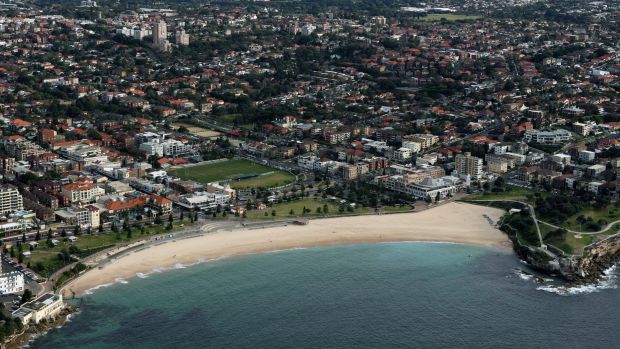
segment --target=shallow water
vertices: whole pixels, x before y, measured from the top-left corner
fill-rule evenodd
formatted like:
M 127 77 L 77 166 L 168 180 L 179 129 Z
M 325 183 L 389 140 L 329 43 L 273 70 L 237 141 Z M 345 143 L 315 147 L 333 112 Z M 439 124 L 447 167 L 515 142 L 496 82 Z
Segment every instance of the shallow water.
M 615 271 L 611 272 L 604 285 L 573 295 L 568 292 L 557 294 L 558 287 L 537 285 L 533 278 L 516 270 L 526 268 L 511 252 L 454 244 L 410 243 L 392 243 L 283 251 L 221 260 L 188 267 L 177 265 L 177 270 L 151 273 L 100 289 L 85 298 L 81 312 L 62 328 L 53 330 L 30 345 L 35 348 L 382 348 L 433 348 L 454 347 L 469 348 L 616 347 L 620 341 L 617 326 L 620 322 L 620 291 L 615 288 Z

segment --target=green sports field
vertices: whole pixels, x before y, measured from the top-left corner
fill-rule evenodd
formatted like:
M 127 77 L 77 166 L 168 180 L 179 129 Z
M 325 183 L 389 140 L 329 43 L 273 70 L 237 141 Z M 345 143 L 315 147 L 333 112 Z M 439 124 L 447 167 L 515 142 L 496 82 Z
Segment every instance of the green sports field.
M 175 176 L 185 179 L 190 179 L 202 183 L 208 183 L 229 180 L 232 188 L 239 189 L 264 187 L 262 188 L 276 187 L 290 183 L 294 180 L 294 176 L 286 172 L 265 166 L 253 163 L 246 160 L 236 159 L 217 163 L 201 165 L 192 167 L 175 169 L 168 171 L 169 174 Z M 247 175 L 249 178 L 242 178 Z
M 481 16 L 470 15 L 458 14 L 429 14 L 420 18 L 421 21 L 431 22 L 444 20 L 449 21 L 457 21 L 461 20 L 470 21 L 476 20 L 482 18 Z

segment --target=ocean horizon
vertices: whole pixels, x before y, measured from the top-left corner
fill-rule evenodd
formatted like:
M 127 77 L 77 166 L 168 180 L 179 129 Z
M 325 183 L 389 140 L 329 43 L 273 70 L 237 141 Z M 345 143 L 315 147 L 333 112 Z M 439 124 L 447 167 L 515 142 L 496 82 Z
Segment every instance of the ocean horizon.
M 620 292 L 615 286 L 616 272 L 613 268 L 600 284 L 572 289 L 563 289 L 560 281 L 547 277 L 544 285 L 538 284 L 531 272 L 510 250 L 449 243 L 402 242 L 286 250 L 221 259 L 189 266 L 177 265 L 171 270 L 157 269 L 150 273 L 102 287 L 82 297 L 80 312 L 72 316 L 63 327 L 51 330 L 28 345 L 32 348 L 254 348 L 258 347 L 281 348 L 352 348 L 403 347 L 434 348 L 438 347 L 489 348 L 505 347 L 534 348 L 561 346 L 565 348 L 612 347 L 620 340 L 614 325 L 620 322 L 620 313 L 609 305 L 620 301 Z

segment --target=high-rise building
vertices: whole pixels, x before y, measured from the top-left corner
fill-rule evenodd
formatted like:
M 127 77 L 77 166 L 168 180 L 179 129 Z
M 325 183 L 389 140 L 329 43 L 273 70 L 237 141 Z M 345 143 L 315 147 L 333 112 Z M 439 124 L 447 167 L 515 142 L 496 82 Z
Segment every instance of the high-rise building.
M 160 21 L 153 24 L 153 45 L 157 47 L 158 48 L 164 47 L 167 42 L 167 25 L 165 21 Z
M 482 171 L 483 163 L 482 159 L 477 157 L 472 156 L 467 152 L 464 154 L 460 154 L 455 157 L 455 169 L 456 173 L 460 176 L 465 176 L 469 175 L 473 179 L 479 179 L 482 175 Z
M 23 198 L 17 188 L 13 186 L 8 185 L 6 186 L 0 187 L 0 214 L 4 214 L 20 210 L 23 210 Z

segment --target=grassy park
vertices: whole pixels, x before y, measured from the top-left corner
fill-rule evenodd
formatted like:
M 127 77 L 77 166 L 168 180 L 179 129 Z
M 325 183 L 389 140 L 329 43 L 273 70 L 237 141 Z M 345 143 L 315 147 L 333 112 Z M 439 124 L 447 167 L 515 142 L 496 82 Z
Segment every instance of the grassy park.
M 342 204 L 331 200 L 319 198 L 307 198 L 299 200 L 278 203 L 264 210 L 252 210 L 247 212 L 246 217 L 248 220 L 257 219 L 278 219 L 294 217 L 329 217 L 348 214 L 364 214 L 373 213 L 375 209 L 371 208 L 358 206 L 349 208 L 349 204 Z M 401 212 L 406 212 L 411 210 L 411 206 L 405 205 L 403 206 L 392 206 L 384 207 L 381 211 L 390 213 Z M 275 210 L 275 216 L 271 213 Z M 304 214 L 304 207 L 306 211 Z
M 256 188 L 260 187 L 265 188 L 281 186 L 290 183 L 294 181 L 294 176 L 286 172 L 282 171 L 241 159 L 235 159 L 222 162 L 175 169 L 168 171 L 169 174 L 180 178 L 193 180 L 203 184 L 218 181 L 230 181 L 231 187 L 237 189 L 252 188 Z M 241 177 L 256 175 L 256 176 L 245 178 Z
M 481 16 L 472 15 L 458 14 L 448 14 L 442 13 L 444 14 L 429 14 L 420 18 L 421 21 L 431 22 L 444 20 L 451 21 L 476 20 L 482 18 Z
M 143 231 L 137 227 L 132 228 L 130 233 L 121 229 L 118 233 L 113 232 L 109 232 L 90 234 L 80 234 L 75 242 L 71 242 L 66 238 L 58 237 L 53 239 L 60 241 L 56 246 L 48 245 L 45 234 L 42 234 L 42 239 L 38 241 L 38 246 L 31 250 L 31 255 L 23 260 L 24 264 L 29 264 L 32 269 L 44 277 L 48 277 L 57 270 L 74 261 L 70 256 L 81 258 L 122 243 L 128 243 L 144 239 L 150 235 L 155 235 L 184 228 L 192 223 L 187 220 L 182 222 L 174 221 L 172 230 L 166 229 L 168 222 L 158 225 L 146 225 Z M 28 251 L 29 245 L 22 245 L 24 251 Z M 13 252 L 17 256 L 19 252 L 16 245 Z

